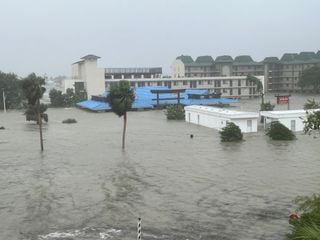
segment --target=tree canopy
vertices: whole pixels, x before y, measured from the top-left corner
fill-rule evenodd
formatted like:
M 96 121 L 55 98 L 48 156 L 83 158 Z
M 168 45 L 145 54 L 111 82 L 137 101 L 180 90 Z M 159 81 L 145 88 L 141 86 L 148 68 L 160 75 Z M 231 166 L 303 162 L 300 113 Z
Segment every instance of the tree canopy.
M 303 70 L 299 79 L 298 85 L 302 88 L 310 87 L 311 88 L 315 91 L 318 92 L 320 91 L 320 66 L 316 66 Z
M 320 111 L 317 111 L 313 112 L 307 112 L 307 117 L 305 121 L 304 122 L 304 132 L 307 133 L 311 133 L 313 131 L 319 131 L 320 129 Z
M 111 85 L 109 93 L 107 96 L 107 101 L 110 105 L 112 111 L 120 117 L 124 115 L 127 111 L 131 110 L 133 102 L 135 98 L 135 96 L 133 90 L 132 90 L 128 81 L 120 81 L 119 83 L 115 83 Z
M 267 130 L 266 136 L 267 135 L 273 140 L 293 140 L 295 139 L 295 135 L 292 131 L 282 124 L 280 122 L 276 121 L 277 122 L 271 122 L 270 126 Z
M 243 134 L 242 134 L 240 129 L 237 125 L 232 122 L 228 122 L 226 126 L 220 132 L 220 136 L 221 142 L 234 142 L 241 141 L 243 138 Z
M 171 105 L 167 107 L 166 114 L 168 120 L 184 120 L 185 118 L 185 111 L 183 105 L 179 104 L 174 104 L 176 105 Z
M 320 107 L 320 102 L 316 102 L 313 98 L 312 100 L 308 99 L 306 103 L 304 104 L 304 108 L 305 110 L 312 109 L 319 109 Z
M 247 78 L 247 80 L 255 85 L 256 85 L 256 89 L 260 94 L 263 93 L 263 85 L 261 81 L 256 77 L 251 75 L 248 75 Z
M 6 108 L 10 109 L 23 107 L 22 106 L 22 99 L 21 82 L 17 76 L 18 75 L 16 75 L 12 73 L 4 73 L 0 71 L 0 109 L 3 109 L 3 91 L 4 91 L 6 102 Z
M 133 102 L 135 98 L 134 92 L 131 88 L 129 82 L 123 80 L 118 83 L 112 84 L 109 93 L 107 96 L 107 101 L 110 105 L 113 112 L 120 117 L 123 116 L 123 126 L 122 145 L 123 150 L 125 147 L 125 137 L 127 121 L 127 111 L 131 110 Z

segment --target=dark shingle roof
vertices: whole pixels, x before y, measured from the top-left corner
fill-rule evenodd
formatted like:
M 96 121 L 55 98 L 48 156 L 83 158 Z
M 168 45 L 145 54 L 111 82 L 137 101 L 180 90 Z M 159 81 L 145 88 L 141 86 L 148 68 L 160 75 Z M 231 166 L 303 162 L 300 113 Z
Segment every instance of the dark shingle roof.
M 81 59 L 86 60 L 95 60 L 101 58 L 97 56 L 92 54 L 88 54 L 90 55 L 87 55 L 81 58 Z
M 224 62 L 228 62 L 229 63 L 233 62 L 233 58 L 231 56 L 227 55 L 222 55 L 224 56 L 218 56 L 215 61 L 216 62 L 220 62 L 218 63 Z
M 295 59 L 298 60 L 304 61 L 309 60 L 316 58 L 316 54 L 313 52 L 302 52 L 298 55 L 297 55 Z
M 283 55 L 280 60 L 282 62 L 289 62 L 294 61 L 296 57 L 298 54 L 296 53 L 287 53 L 283 54 Z
M 213 58 L 212 57 L 207 55 L 208 56 L 201 56 L 197 57 L 196 61 L 195 61 L 196 63 L 205 64 L 213 64 L 214 62 Z
M 263 61 L 263 62 L 268 63 L 278 63 L 279 61 L 278 57 L 266 57 Z
M 175 59 L 180 59 L 182 62 L 186 64 L 187 63 L 193 63 L 194 61 L 191 56 L 185 55 L 180 55 L 182 56 L 179 56 Z
M 252 58 L 250 57 L 252 56 L 246 55 L 242 55 L 235 57 L 235 60 L 233 61 L 237 62 L 246 63 L 250 63 L 254 62 Z

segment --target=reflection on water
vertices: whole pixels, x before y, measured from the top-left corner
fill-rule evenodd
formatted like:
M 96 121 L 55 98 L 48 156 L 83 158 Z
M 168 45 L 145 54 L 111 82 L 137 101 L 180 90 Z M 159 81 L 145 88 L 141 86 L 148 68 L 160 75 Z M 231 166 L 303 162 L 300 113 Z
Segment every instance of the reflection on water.
M 142 226 L 145 239 L 281 239 L 288 230 L 287 217 L 293 208 L 292 201 L 297 195 L 307 195 L 319 191 L 319 140 L 299 133 L 295 142 L 275 142 L 268 139 L 263 132 L 245 135 L 245 141 L 236 144 L 220 143 L 219 134 L 214 130 L 177 121 L 167 121 L 162 111 L 130 112 L 128 117 L 127 148 L 123 153 L 121 149 L 121 136 L 122 120 L 111 113 L 90 113 L 76 109 L 49 109 L 50 122 L 44 126 L 45 152 L 40 154 L 39 138 L 37 125 L 24 122 L 24 115 L 19 112 L 0 113 L 0 125 L 4 125 L 7 129 L 0 132 L 0 239 L 42 240 L 65 239 L 119 239 L 124 240 L 136 238 L 137 217 L 142 217 Z M 242 100 L 240 109 L 256 110 L 259 100 Z M 305 100 L 303 96 L 296 96 L 291 102 L 292 107 L 300 108 Z M 60 124 L 62 120 L 67 118 L 76 118 L 79 123 L 71 125 Z M 273 96 L 268 97 L 274 102 Z M 192 140 L 190 134 L 195 135 Z

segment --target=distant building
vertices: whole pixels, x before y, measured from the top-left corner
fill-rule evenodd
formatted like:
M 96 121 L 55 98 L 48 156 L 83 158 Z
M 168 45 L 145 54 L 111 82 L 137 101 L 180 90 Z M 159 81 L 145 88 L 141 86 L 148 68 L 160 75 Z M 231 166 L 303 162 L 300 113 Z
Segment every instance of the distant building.
M 265 76 L 265 90 L 268 91 L 280 92 L 287 91 L 292 92 L 301 90 L 298 85 L 299 78 L 302 70 L 315 66 L 320 66 L 320 50 L 316 53 L 312 52 L 290 53 L 284 54 L 280 60 L 276 57 L 266 57 L 263 61 L 259 62 L 254 61 L 251 56 L 245 55 L 238 56 L 233 59 L 232 57 L 227 55 L 219 56 L 214 60 L 211 56 L 198 56 L 194 62 L 191 56 L 183 55 L 177 57 L 171 65 L 171 76 L 175 78 L 192 77 L 207 77 L 230 76 L 245 76 L 249 75 L 260 76 Z
M 254 85 L 246 79 L 246 75 L 232 76 L 218 76 L 218 74 L 214 74 L 215 70 L 214 69 L 208 70 L 208 74 L 200 76 L 190 74 L 185 77 L 162 77 L 162 68 L 99 68 L 97 62 L 100 57 L 93 55 L 87 55 L 79 61 L 72 64 L 72 75 L 71 79 L 66 79 L 63 85 L 65 90 L 68 88 L 72 88 L 76 90 L 86 90 L 89 99 L 92 95 L 99 95 L 110 89 L 111 85 L 120 81 L 121 80 L 125 80 L 129 81 L 132 87 L 141 87 L 164 86 L 170 89 L 205 89 L 211 92 L 221 93 L 222 97 L 232 97 L 236 98 L 241 97 L 259 96 L 259 93 L 255 91 L 256 86 Z M 210 58 L 199 58 L 198 61 L 204 66 L 206 61 L 210 61 Z M 264 76 L 257 76 L 263 83 L 264 81 Z M 221 62 L 222 72 L 224 66 L 225 62 Z

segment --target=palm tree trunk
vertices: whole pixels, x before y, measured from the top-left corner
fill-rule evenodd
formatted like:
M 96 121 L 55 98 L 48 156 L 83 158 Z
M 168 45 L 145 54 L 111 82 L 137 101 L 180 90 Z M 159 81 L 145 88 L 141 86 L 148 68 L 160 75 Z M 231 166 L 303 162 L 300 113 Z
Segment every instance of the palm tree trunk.
M 125 149 L 125 136 L 126 132 L 127 118 L 127 112 L 125 112 L 124 115 L 124 119 L 122 120 L 124 120 L 123 124 L 124 122 L 123 128 L 122 143 L 122 148 Z
M 40 110 L 40 101 L 38 98 L 38 105 L 37 103 L 38 107 L 38 120 L 40 135 L 40 139 L 41 151 L 43 151 L 43 142 L 42 127 L 42 120 Z

